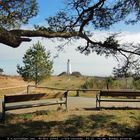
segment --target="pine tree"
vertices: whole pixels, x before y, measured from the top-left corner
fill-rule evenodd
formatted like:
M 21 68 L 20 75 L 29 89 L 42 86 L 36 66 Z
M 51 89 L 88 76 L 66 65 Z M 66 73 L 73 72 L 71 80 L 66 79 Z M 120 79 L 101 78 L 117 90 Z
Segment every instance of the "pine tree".
M 25 81 L 33 81 L 31 80 L 35 81 L 36 86 L 40 81 L 46 77 L 51 75 L 52 72 L 53 62 L 54 61 L 50 60 L 50 54 L 49 50 L 47 53 L 46 51 L 44 47 L 44 45 L 43 47 L 39 41 L 38 43 L 33 45 L 33 47 L 29 48 L 25 54 L 23 58 L 23 60 L 24 66 L 17 65 L 17 72 L 22 76 Z

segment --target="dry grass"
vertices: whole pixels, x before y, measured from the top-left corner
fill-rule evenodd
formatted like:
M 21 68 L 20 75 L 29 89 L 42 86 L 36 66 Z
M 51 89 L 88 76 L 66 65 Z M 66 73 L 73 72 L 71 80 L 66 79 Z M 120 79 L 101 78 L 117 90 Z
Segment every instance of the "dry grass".
M 28 88 L 24 85 L 27 85 L 27 82 L 23 81 L 23 79 L 21 77 L 17 76 L 12 76 L 0 75 L 0 98 L 4 97 L 2 96 L 4 95 L 11 94 L 15 94 L 26 90 Z
M 19 137 L 34 136 L 95 136 L 99 137 L 112 136 L 116 136 L 127 137 L 138 136 L 140 133 L 140 112 L 137 110 L 101 110 L 99 111 L 95 110 L 89 111 L 81 110 L 83 111 L 73 110 L 66 112 L 63 110 L 55 111 L 57 110 L 47 110 L 45 111 L 39 111 L 32 113 L 16 115 L 9 115 L 7 116 L 7 120 L 5 124 L 1 124 L 0 131 L 0 136 L 15 136 Z
M 84 83 L 87 78 L 86 77 L 82 77 L 68 76 L 53 76 L 48 79 L 44 80 L 40 83 L 40 86 L 47 86 L 59 88 L 71 89 L 76 88 L 80 88 L 80 86 Z
M 33 113 L 19 114 L 6 114 L 6 120 L 5 124 L 0 123 L 0 136 L 26 137 L 31 136 L 95 136 L 99 137 L 112 136 L 131 137 L 136 136 L 140 136 L 140 110 L 117 110 L 109 109 L 111 110 L 106 109 L 98 110 L 84 110 L 72 109 L 68 111 L 68 112 L 62 109 L 54 110 L 49 107 L 44 111 L 37 111 Z M 86 81 L 86 77 L 58 77 L 54 76 L 49 79 L 42 81 L 41 86 L 48 86 L 60 88 L 78 88 Z M 94 97 L 96 93 L 90 92 L 84 92 L 79 95 Z M 19 80 L 15 80 L 15 84 L 8 82 L 9 78 L 6 80 L 5 83 L 6 86 L 10 85 L 10 86 L 14 85 L 15 86 Z M 38 92 L 50 92 L 52 91 L 42 89 L 38 89 L 37 93 Z M 75 96 L 77 93 L 71 92 L 71 96 Z M 4 80 L 1 86 L 4 87 Z M 23 80 L 19 85 L 23 84 Z M 11 90 L 6 93 L 7 95 Z
M 15 94 L 25 91 L 26 91 L 27 87 L 20 87 L 16 88 L 8 89 L 0 90 L 0 97 L 1 99 L 4 95 L 8 95 Z
M 11 87 L 23 85 L 26 85 L 28 83 L 24 81 L 23 80 L 21 77 L 17 76 L 12 76 L 0 75 L 0 88 Z
M 80 76 L 82 77 L 68 76 L 53 76 L 48 79 L 43 80 L 39 85 L 40 86 L 55 87 L 53 88 L 67 89 L 65 90 L 70 89 L 80 89 L 82 84 L 86 81 L 88 77 Z M 30 92 L 36 92 L 34 93 L 39 92 L 37 93 L 41 92 L 44 93 L 53 92 L 57 92 L 56 90 L 52 90 L 54 91 L 47 89 L 43 88 L 39 88 L 38 90 L 38 88 L 34 89 L 35 88 L 30 88 Z M 95 97 L 96 93 L 97 92 L 93 92 L 94 91 L 90 92 L 80 92 L 80 96 L 87 97 Z M 71 91 L 70 93 L 69 91 L 69 96 L 76 96 L 77 92 L 76 94 L 76 91 Z

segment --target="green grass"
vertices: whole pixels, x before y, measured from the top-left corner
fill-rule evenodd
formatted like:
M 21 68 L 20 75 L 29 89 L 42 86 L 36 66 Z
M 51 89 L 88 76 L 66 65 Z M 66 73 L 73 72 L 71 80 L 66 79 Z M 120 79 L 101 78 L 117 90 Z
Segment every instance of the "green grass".
M 68 76 L 62 76 L 56 77 L 58 76 L 55 76 L 51 77 L 49 79 L 43 80 L 40 84 L 40 86 L 48 86 L 58 88 L 65 88 L 67 89 L 80 88 L 81 84 L 83 84 L 87 78 L 86 77 L 82 77 Z
M 33 117 L 33 115 L 31 114 L 23 114 L 19 116 L 20 119 L 27 120 L 31 120 Z

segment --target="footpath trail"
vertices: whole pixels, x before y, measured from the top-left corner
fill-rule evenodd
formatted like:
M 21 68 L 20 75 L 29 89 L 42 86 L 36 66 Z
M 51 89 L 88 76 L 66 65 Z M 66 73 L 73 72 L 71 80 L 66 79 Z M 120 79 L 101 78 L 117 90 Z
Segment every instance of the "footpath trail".
M 27 85 L 21 85 L 23 86 L 19 85 L 21 86 L 14 86 L 8 87 L 0 88 L 0 90 L 4 90 L 17 88 L 27 87 Z
M 80 97 L 68 97 L 68 111 L 75 110 L 95 110 L 96 108 L 96 98 L 92 98 Z M 58 110 L 56 109 L 60 106 L 58 105 L 54 105 L 56 106 L 49 106 L 37 107 L 25 109 L 21 109 L 9 111 L 7 112 L 17 114 L 25 113 L 34 112 L 38 110 Z M 125 107 L 140 108 L 140 103 L 136 103 L 118 102 L 120 103 L 116 102 L 117 103 L 113 102 L 109 102 L 107 103 L 101 103 L 101 106 L 106 107 L 119 107 L 117 108 Z M 0 113 L 2 110 L 1 105 L 0 107 Z M 2 101 L 3 100 L 0 100 L 0 106 Z M 19 104 L 18 102 L 17 105 Z

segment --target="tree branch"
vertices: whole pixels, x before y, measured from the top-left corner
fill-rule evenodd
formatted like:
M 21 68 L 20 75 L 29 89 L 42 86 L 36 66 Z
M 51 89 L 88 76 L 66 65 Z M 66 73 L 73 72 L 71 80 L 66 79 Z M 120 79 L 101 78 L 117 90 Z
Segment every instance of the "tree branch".
M 12 30 L 8 31 L 2 28 L 0 28 L 0 42 L 6 45 L 10 46 L 14 48 L 18 47 L 22 42 L 27 42 L 31 41 L 30 37 L 37 37 L 54 38 L 62 38 L 66 39 L 75 37 L 79 37 L 85 39 L 87 42 L 87 46 L 80 52 L 83 52 L 90 47 L 89 43 L 90 44 L 94 47 L 94 46 L 96 47 L 97 45 L 103 48 L 113 50 L 117 52 L 118 52 L 122 53 L 120 52 L 131 53 L 136 55 L 140 55 L 140 53 L 137 51 L 127 50 L 123 48 L 117 47 L 115 47 L 111 45 L 106 44 L 102 42 L 95 42 L 90 39 L 85 33 L 73 31 L 74 32 L 52 32 L 36 30 Z
M 77 36 L 80 34 L 77 32 L 72 31 L 74 32 L 50 32 L 46 31 L 34 30 L 12 30 L 8 32 L 10 32 L 10 33 L 19 35 L 19 36 L 34 37 L 38 37 L 53 38 L 57 37 L 56 38 L 58 37 L 65 38 L 70 38 L 76 36 Z
M 65 38 L 65 39 L 77 36 L 79 36 L 79 33 L 77 32 L 53 32 L 51 33 L 46 31 L 34 30 L 14 30 L 8 31 L 2 28 L 0 28 L 0 42 L 6 45 L 10 46 L 14 48 L 18 47 L 22 42 L 27 42 L 31 41 L 30 37 L 39 37 L 52 38 L 56 38 L 60 37 L 61 38 Z
M 140 55 L 140 53 L 135 50 L 135 51 L 128 50 L 121 48 L 117 47 L 117 48 L 111 45 L 107 45 L 101 42 L 95 42 L 90 39 L 86 34 L 82 33 L 80 33 L 79 36 L 87 41 L 87 45 L 88 44 L 81 52 L 83 52 L 87 50 L 89 46 L 89 43 L 93 45 L 95 45 L 95 48 L 97 44 L 98 45 L 104 48 L 108 49 L 117 50 L 115 51 L 119 52 L 126 57 L 126 55 L 124 54 L 122 54 L 122 52 L 129 53 L 137 55 Z

